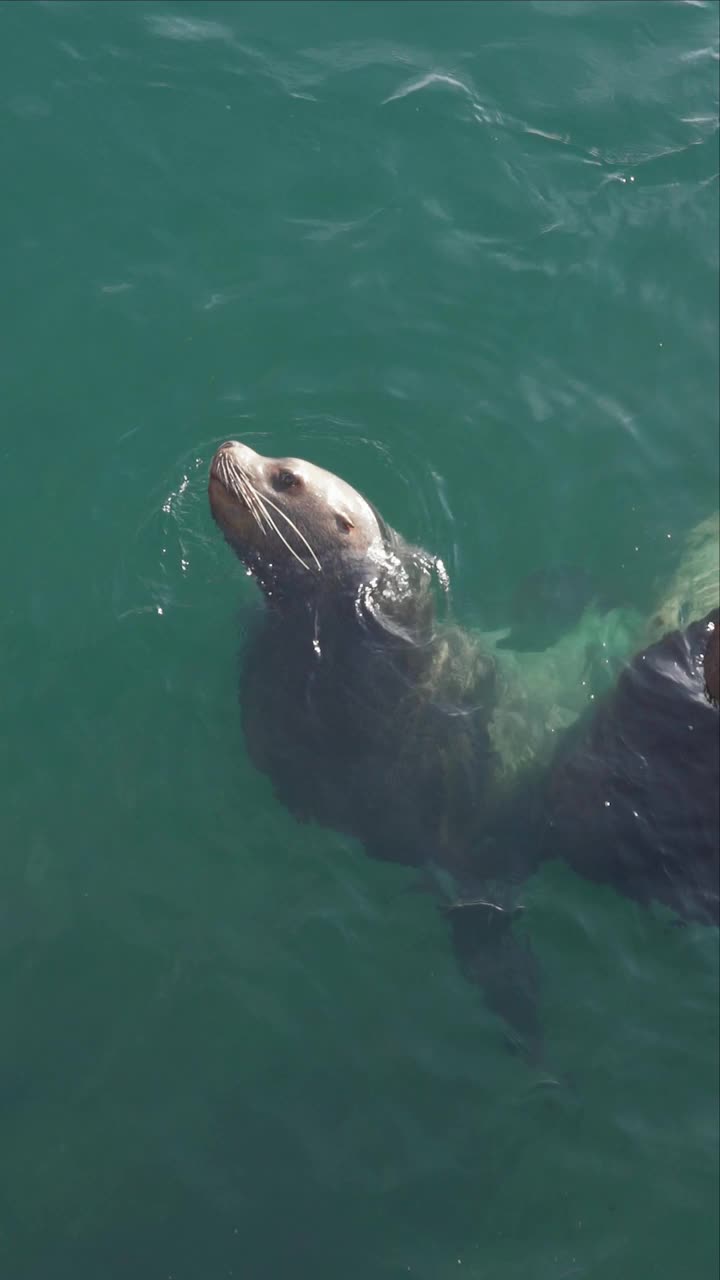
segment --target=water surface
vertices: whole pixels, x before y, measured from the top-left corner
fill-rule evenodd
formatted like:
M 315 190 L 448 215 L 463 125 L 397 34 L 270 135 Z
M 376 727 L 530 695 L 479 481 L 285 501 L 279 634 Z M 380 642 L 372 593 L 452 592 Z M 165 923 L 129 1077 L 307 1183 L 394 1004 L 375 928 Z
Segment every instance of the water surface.
M 458 614 L 469 626 L 498 618 L 524 576 L 559 561 L 579 564 L 642 608 L 657 577 L 671 576 L 682 535 L 718 504 L 718 5 L 706 3 L 138 3 L 6 3 L 0 7 L 3 429 L 0 474 L 4 523 L 2 851 L 0 855 L 0 1264 L 9 1280 L 281 1278 L 544 1280 L 717 1275 L 717 934 L 666 922 L 550 866 L 527 889 L 532 938 L 543 968 L 542 1017 L 555 1060 L 575 1088 L 555 1091 L 505 1050 L 501 1028 L 457 972 L 440 917 L 404 871 L 370 863 L 348 839 L 292 821 L 247 761 L 236 702 L 237 650 L 258 601 L 208 517 L 204 479 L 215 444 L 238 435 L 264 452 L 304 455 L 348 478 L 403 532 L 445 559 Z

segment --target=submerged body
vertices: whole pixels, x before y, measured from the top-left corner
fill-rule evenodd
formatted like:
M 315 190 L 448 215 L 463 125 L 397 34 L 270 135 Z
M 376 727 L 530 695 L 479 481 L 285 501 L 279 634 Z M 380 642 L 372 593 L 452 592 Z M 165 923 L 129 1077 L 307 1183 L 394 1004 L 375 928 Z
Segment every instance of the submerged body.
M 441 890 L 463 972 L 483 986 L 490 1005 L 513 1027 L 533 1057 L 541 1040 L 534 995 L 537 977 L 531 955 L 511 932 L 516 887 L 545 859 L 561 855 L 583 875 L 608 881 L 632 896 L 666 902 L 695 919 L 696 886 L 704 901 L 702 918 L 711 919 L 717 806 L 717 710 L 704 700 L 702 665 L 696 660 L 665 673 L 671 686 L 641 680 L 634 673 L 656 670 L 656 650 L 641 653 L 596 711 L 585 673 L 586 655 L 562 640 L 548 656 L 494 653 L 469 632 L 437 620 L 436 604 L 446 578 L 441 563 L 402 539 L 361 495 L 337 477 L 304 461 L 265 459 L 242 444 L 229 442 L 213 458 L 209 484 L 210 507 L 226 538 L 261 587 L 268 607 L 246 655 L 241 696 L 248 750 L 256 766 L 270 776 L 280 800 L 297 816 L 352 834 L 373 857 L 431 870 Z M 639 851 L 626 815 L 633 796 L 626 786 L 637 753 L 644 755 L 648 777 L 677 780 L 656 812 L 662 830 L 652 830 Z M 687 719 L 688 704 L 693 705 L 693 745 L 704 773 L 683 803 L 684 740 L 675 723 Z M 597 816 L 597 798 L 609 785 L 613 782 L 612 816 L 624 815 L 623 840 Z M 633 653 L 633 629 L 598 618 L 594 634 L 602 652 L 612 631 Z M 680 841 L 686 823 L 695 833 L 684 862 L 676 850 L 671 878 L 663 840 Z M 666 638 L 655 648 L 664 662 L 666 653 L 696 652 L 700 640 Z M 655 733 L 653 717 L 663 707 L 667 732 Z M 657 798 L 651 788 L 642 802 L 655 813 Z M 535 688 L 523 683 L 522 670 L 534 672 Z M 634 865 L 642 862 L 642 892 Z

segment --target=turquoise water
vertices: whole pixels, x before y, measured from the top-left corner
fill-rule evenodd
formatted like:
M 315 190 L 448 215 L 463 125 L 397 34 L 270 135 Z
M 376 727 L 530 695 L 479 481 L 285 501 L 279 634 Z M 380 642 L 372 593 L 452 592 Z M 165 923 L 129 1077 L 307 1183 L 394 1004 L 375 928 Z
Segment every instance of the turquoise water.
M 0 870 L 0 1271 L 11 1280 L 284 1278 L 538 1280 L 715 1276 L 718 1264 L 717 933 L 678 928 L 551 865 L 528 886 L 530 929 L 543 974 L 541 1013 L 553 1061 L 573 1088 L 557 1089 L 506 1050 L 500 1025 L 458 973 L 440 917 L 407 871 L 371 862 L 348 839 L 292 821 L 247 760 L 236 701 L 238 654 L 257 596 L 210 521 L 205 492 L 207 465 L 218 442 L 239 436 L 267 454 L 297 453 L 344 475 L 400 530 L 445 559 L 459 617 L 469 625 L 495 622 L 525 574 L 560 560 L 583 564 L 627 602 L 649 605 L 654 578 L 671 575 L 682 534 L 718 505 L 718 5 L 701 3 L 138 3 L 6 3 L 0 6 L 3 427 L 0 475 L 4 529 L 2 848 Z

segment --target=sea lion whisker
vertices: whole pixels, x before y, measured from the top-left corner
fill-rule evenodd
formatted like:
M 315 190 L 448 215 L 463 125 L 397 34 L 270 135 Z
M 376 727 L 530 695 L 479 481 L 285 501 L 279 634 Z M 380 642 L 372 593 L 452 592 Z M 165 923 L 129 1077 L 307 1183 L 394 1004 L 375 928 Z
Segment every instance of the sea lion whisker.
M 260 531 L 266 536 L 268 531 L 265 515 L 260 506 L 257 497 L 244 474 L 238 469 L 238 478 L 240 490 L 243 498 Z
M 233 492 L 242 494 L 244 487 L 242 471 L 233 461 L 225 456 L 221 460 L 221 464 L 223 468 L 223 475 L 226 482 Z
M 253 491 L 244 473 L 234 460 L 223 455 L 220 460 L 223 470 L 223 477 L 229 490 L 242 499 L 261 532 L 267 536 L 267 528 Z
M 269 519 L 267 511 L 262 504 L 262 500 L 259 494 L 252 486 L 247 477 L 243 473 L 243 495 L 248 506 L 261 532 L 267 537 L 269 529 L 275 527 Z
M 264 516 L 270 526 L 295 559 L 301 564 L 306 571 L 311 572 L 310 567 L 291 546 L 282 534 L 268 512 L 264 509 L 263 500 L 257 492 L 255 495 L 260 506 L 263 511 Z
M 269 513 L 265 512 L 265 516 L 273 530 L 281 541 L 287 548 L 295 559 L 301 564 L 306 571 L 311 572 L 311 565 L 306 562 L 294 549 L 282 533 Z
M 236 491 L 241 482 L 241 474 L 240 470 L 231 458 L 227 454 L 222 454 L 218 461 L 218 467 L 223 481 L 231 490 Z
M 256 496 L 269 522 L 283 542 L 304 567 L 310 572 L 310 568 L 294 550 L 280 532 L 265 509 L 266 503 L 274 509 L 290 526 L 307 548 L 314 560 L 319 572 L 322 572 L 322 566 L 311 544 L 285 512 L 266 496 L 262 497 L 253 489 Z
M 241 472 L 235 466 L 231 459 L 224 456 L 221 460 L 222 476 L 224 482 L 230 493 L 237 497 L 241 497 L 244 501 L 245 495 Z

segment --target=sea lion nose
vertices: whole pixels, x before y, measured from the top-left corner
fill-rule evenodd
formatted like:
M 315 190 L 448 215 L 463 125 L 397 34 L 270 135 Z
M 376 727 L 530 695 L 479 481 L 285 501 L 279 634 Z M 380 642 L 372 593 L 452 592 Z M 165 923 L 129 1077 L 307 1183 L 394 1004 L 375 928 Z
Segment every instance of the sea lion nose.
M 211 473 L 222 479 L 222 469 L 226 463 L 234 464 L 245 470 L 252 468 L 257 464 L 257 454 L 248 446 L 238 441 L 230 440 L 220 445 L 214 454 L 211 465 Z
M 212 479 L 219 480 L 224 486 L 227 482 L 228 466 L 232 469 L 234 463 L 242 465 L 241 459 L 243 450 L 243 446 L 234 441 L 226 441 L 217 448 L 212 458 L 210 466 L 210 475 Z
M 229 440 L 220 445 L 216 453 L 217 456 L 227 453 L 233 455 L 237 458 L 246 460 L 255 459 L 258 455 L 249 446 L 241 442 L 233 440 Z

